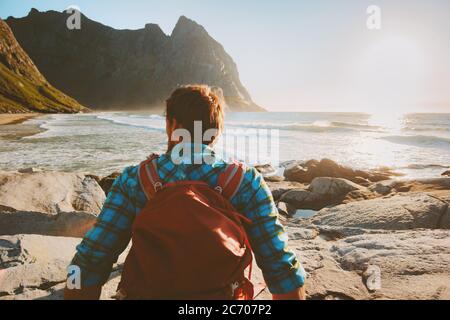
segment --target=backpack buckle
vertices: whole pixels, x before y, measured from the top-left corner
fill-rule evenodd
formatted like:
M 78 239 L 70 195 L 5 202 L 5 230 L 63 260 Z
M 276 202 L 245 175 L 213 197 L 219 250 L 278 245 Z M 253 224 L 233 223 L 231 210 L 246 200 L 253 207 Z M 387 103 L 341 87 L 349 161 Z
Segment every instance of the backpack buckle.
M 155 183 L 154 184 L 154 188 L 155 192 L 157 192 L 161 190 L 162 190 L 163 186 L 161 182 L 157 182 Z
M 235 282 L 231 284 L 231 288 L 234 295 L 234 291 L 238 288 L 240 287 L 240 283 L 239 282 Z

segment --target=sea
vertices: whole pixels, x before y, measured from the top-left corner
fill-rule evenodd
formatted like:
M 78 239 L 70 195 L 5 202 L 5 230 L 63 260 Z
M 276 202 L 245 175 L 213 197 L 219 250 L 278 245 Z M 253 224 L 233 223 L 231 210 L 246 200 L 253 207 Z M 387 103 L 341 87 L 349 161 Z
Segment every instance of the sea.
M 268 112 L 264 113 L 230 113 L 226 115 L 224 137 L 217 142 L 217 149 L 224 157 L 247 161 L 251 164 L 261 164 L 270 163 L 276 167 L 282 167 L 293 160 L 302 161 L 327 158 L 356 169 L 366 169 L 389 168 L 412 178 L 437 177 L 450 168 L 450 114 L 409 114 L 394 116 L 384 114 L 338 113 Z M 31 167 L 35 168 L 106 175 L 138 163 L 152 153 L 166 152 L 167 142 L 164 115 L 141 112 L 102 112 L 96 113 L 69 115 L 62 114 L 41 116 L 15 126 L 13 130 L 7 126 L 0 127 L 0 170 L 12 171 Z M 233 147 L 232 137 L 241 137 L 249 136 L 246 148 Z M 18 134 L 22 126 L 39 128 L 32 134 L 24 135 Z M 255 135 L 264 139 L 252 140 Z

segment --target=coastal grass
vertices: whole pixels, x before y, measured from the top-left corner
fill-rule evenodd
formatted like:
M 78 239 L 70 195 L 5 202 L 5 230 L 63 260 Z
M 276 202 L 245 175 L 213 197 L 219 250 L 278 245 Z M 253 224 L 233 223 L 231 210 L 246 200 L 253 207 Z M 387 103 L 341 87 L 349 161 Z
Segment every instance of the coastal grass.
M 64 94 L 50 85 L 49 83 L 45 82 L 38 84 L 32 82 L 21 76 L 16 74 L 7 68 L 4 64 L 0 63 L 0 113 L 27 113 L 31 112 L 42 113 L 75 113 L 88 111 L 88 109 L 79 104 L 77 101 Z

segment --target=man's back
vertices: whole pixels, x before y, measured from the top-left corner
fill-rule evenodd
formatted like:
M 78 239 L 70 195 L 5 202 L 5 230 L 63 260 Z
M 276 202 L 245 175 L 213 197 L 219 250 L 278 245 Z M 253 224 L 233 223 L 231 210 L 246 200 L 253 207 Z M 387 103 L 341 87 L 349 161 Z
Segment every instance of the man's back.
M 214 145 L 224 128 L 224 103 L 208 86 L 200 85 L 182 86 L 175 90 L 166 102 L 166 131 L 168 139 L 168 151 L 157 160 L 158 175 L 163 184 L 186 180 L 206 182 L 211 187 L 217 186 L 219 176 L 227 166 L 226 161 L 218 158 L 209 147 Z M 82 289 L 78 292 L 65 291 L 68 298 L 86 297 L 98 298 L 101 287 L 107 280 L 114 264 L 130 242 L 133 224 L 147 203 L 145 191 L 140 184 L 138 167 L 131 167 L 126 169 L 115 182 L 109 194 L 96 224 L 86 235 L 79 247 L 71 264 L 80 267 Z M 251 221 L 251 225 L 246 228 L 248 238 L 257 262 L 262 271 L 267 284 L 274 298 L 290 298 L 296 299 L 304 297 L 304 292 L 301 288 L 305 280 L 305 273 L 295 256 L 287 247 L 287 236 L 278 219 L 278 213 L 270 191 L 259 173 L 254 168 L 247 168 L 239 188 L 234 196 L 230 196 L 230 202 L 234 209 Z M 179 214 L 183 214 L 183 208 L 179 208 Z
M 252 225 L 247 228 L 248 236 L 258 264 L 262 271 L 271 292 L 280 294 L 287 293 L 303 285 L 305 276 L 304 272 L 293 253 L 286 251 L 286 235 L 277 218 L 278 214 L 270 192 L 260 174 L 253 168 L 247 168 L 242 182 L 236 195 L 231 199 L 231 203 L 237 211 L 252 221 Z M 117 178 L 109 194 L 95 227 L 87 233 L 85 239 L 77 248 L 77 253 L 71 264 L 81 267 L 82 273 L 82 285 L 87 286 L 94 286 L 103 285 L 109 276 L 112 265 L 127 246 L 131 237 L 131 228 L 135 219 L 147 203 L 146 197 L 138 178 L 138 166 L 126 168 L 121 176 Z M 202 146 L 203 154 L 192 156 L 214 155 L 214 160 L 204 164 L 174 163 L 169 153 L 161 155 L 158 161 L 158 173 L 163 183 L 169 183 L 186 180 L 195 181 L 203 181 L 212 186 L 216 186 L 218 177 L 226 168 L 227 162 L 215 156 L 213 152 L 206 146 Z

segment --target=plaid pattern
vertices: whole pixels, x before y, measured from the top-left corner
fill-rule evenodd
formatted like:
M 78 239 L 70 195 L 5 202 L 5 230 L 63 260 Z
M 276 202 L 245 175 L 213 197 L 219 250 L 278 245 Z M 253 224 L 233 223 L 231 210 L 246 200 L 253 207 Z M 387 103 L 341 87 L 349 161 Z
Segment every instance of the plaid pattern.
M 287 249 L 287 235 L 278 219 L 278 212 L 269 189 L 262 177 L 254 168 L 247 168 L 241 185 L 238 192 L 231 201 L 237 211 L 249 218 L 253 222 L 247 231 L 257 263 L 263 273 L 266 282 L 272 294 L 282 294 L 291 292 L 305 283 L 305 272 L 293 253 Z M 147 200 L 138 180 L 138 166 L 133 166 L 125 169 L 121 176 L 117 178 L 107 198 L 102 211 L 95 226 L 90 230 L 77 248 L 77 252 L 71 264 L 81 268 L 82 282 L 83 286 L 103 285 L 107 280 L 112 270 L 112 266 L 127 246 L 131 238 L 131 228 L 134 220 L 146 204 Z M 199 165 L 182 163 L 176 165 L 172 162 L 170 154 L 163 154 L 158 161 L 158 171 L 162 181 L 166 183 L 187 180 L 204 181 L 213 186 L 217 185 L 218 175 L 223 172 L 227 164 L 224 160 L 218 158 L 208 147 L 203 146 L 203 153 L 208 148 L 208 156 L 213 156 L 213 161 Z

